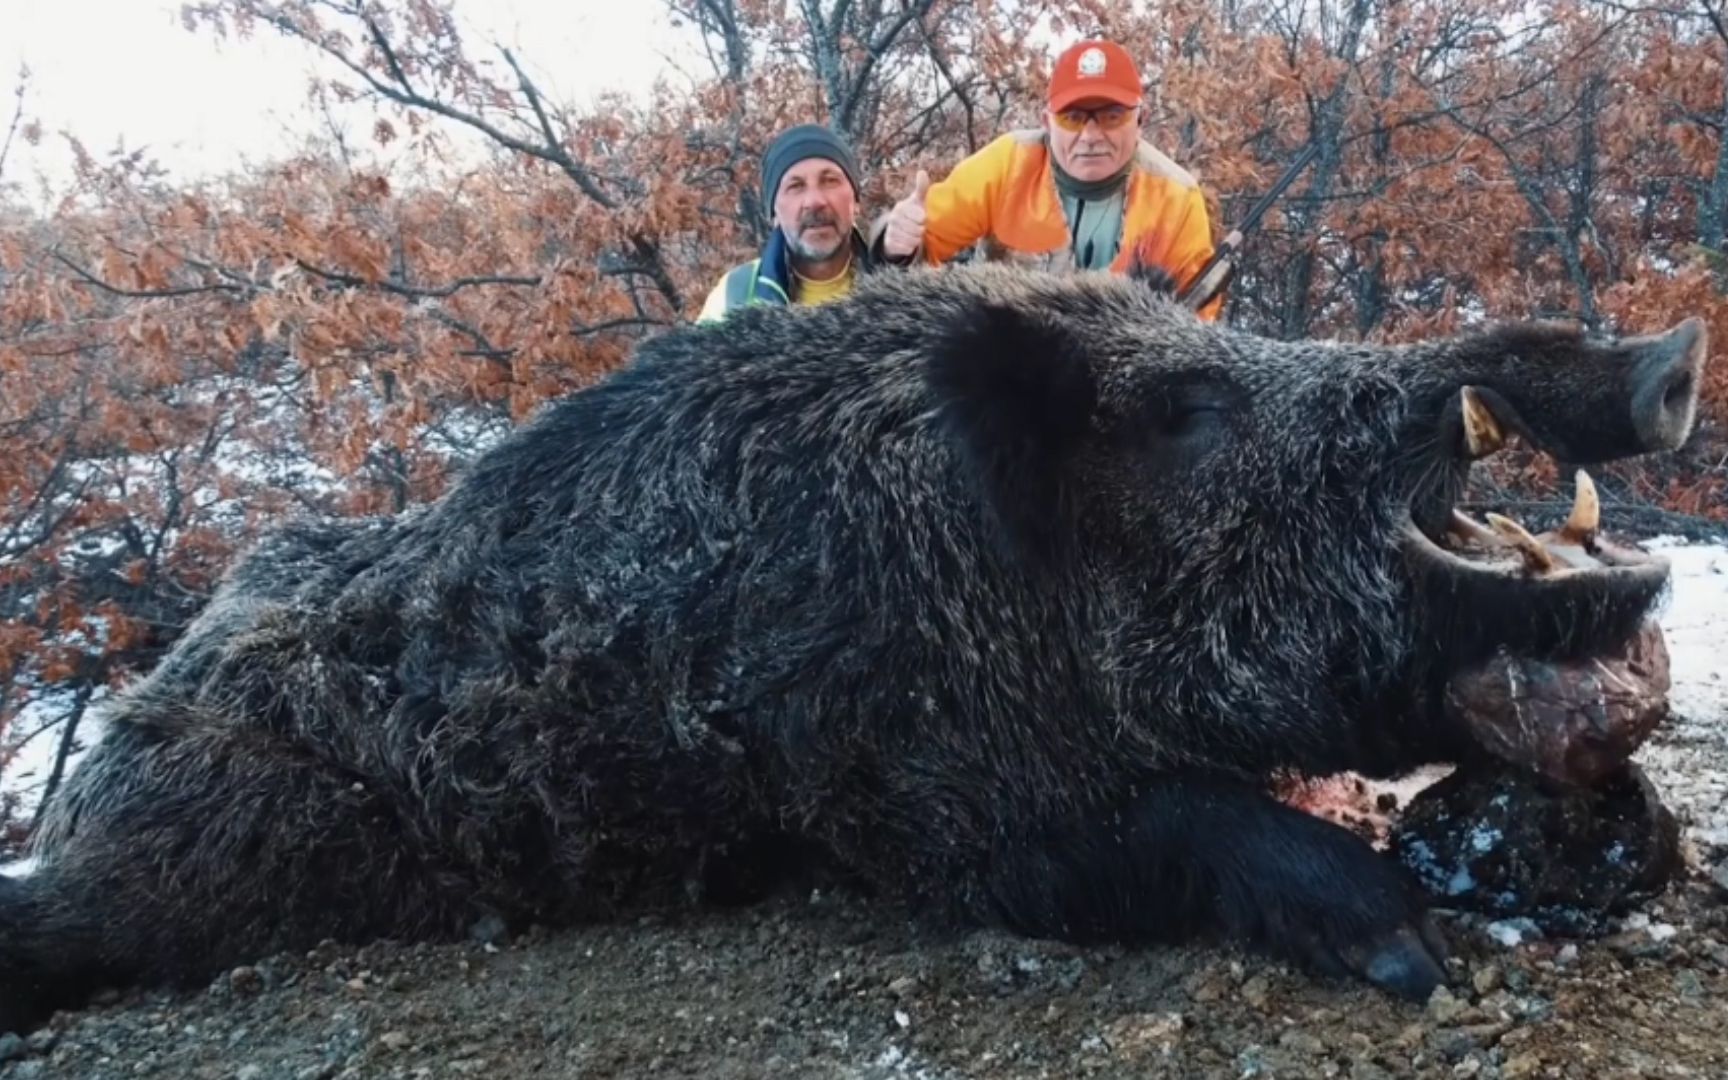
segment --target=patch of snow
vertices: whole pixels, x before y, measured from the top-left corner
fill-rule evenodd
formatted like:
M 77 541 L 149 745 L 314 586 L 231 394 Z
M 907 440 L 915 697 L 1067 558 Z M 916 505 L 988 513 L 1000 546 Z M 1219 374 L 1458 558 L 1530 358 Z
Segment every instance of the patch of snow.
M 1431 888 L 1440 880 L 1446 876 L 1432 850 L 1426 842 L 1415 838 L 1404 847 L 1405 863 L 1421 878 L 1425 885 Z
M 1543 936 L 1539 927 L 1529 918 L 1515 918 L 1491 922 L 1485 928 L 1486 933 L 1503 947 L 1514 948 L 1528 940 L 1537 940 Z
M 1673 537 L 1657 537 L 1642 545 L 1670 559 L 1673 584 L 1659 614 L 1670 658 L 1672 715 L 1635 757 L 1679 820 L 1689 844 L 1705 851 L 1728 852 L 1728 662 L 1728 545 L 1692 543 Z
M 35 690 L 35 696 L 16 714 L 0 747 L 0 761 L 4 761 L 4 774 L 0 778 L 0 796 L 12 800 L 14 812 L 23 820 L 33 815 L 59 752 L 64 722 L 75 706 L 76 692 L 63 686 Z M 78 763 L 99 740 L 103 729 L 96 708 L 107 688 L 96 689 L 79 724 L 63 775 L 69 776 Z M 32 858 L 0 864 L 0 875 L 23 876 L 35 865 Z
M 1454 896 L 1463 895 L 1470 892 L 1476 887 L 1476 883 L 1467 864 L 1460 864 L 1455 867 L 1447 885 L 1447 895 Z
M 0 876 L 19 878 L 29 876 L 36 868 L 37 860 L 34 855 L 8 863 L 0 864 Z

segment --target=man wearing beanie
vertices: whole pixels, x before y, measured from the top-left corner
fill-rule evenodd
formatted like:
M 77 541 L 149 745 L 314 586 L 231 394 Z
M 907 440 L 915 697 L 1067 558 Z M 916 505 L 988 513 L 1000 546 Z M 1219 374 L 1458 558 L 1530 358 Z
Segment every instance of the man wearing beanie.
M 761 165 L 762 204 L 772 209 L 773 231 L 758 257 L 730 269 L 709 293 L 698 321 L 721 319 L 726 312 L 747 304 L 821 304 L 848 294 L 859 272 L 871 269 L 872 257 L 856 223 L 858 166 L 852 151 L 838 135 L 825 126 L 807 123 L 782 132 L 766 150 Z
M 1053 269 L 1126 271 L 1134 261 L 1164 269 L 1181 288 L 1197 275 L 1214 251 L 1209 217 L 1198 181 L 1140 136 L 1142 89 L 1138 70 L 1124 47 L 1106 40 L 1085 40 L 1060 54 L 1048 85 L 1044 127 L 1005 134 L 954 167 L 946 179 L 932 185 L 921 170 L 912 190 L 874 228 L 873 250 L 889 263 L 903 264 L 918 258 L 936 265 L 983 241 L 983 257 L 1014 260 Z M 1220 294 L 1200 306 L 1202 318 L 1215 319 L 1223 302 Z

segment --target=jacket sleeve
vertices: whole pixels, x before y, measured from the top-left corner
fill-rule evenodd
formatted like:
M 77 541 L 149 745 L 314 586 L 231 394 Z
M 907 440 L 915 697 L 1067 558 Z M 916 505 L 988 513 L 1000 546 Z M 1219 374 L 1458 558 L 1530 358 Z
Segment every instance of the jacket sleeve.
M 1185 286 L 1197 276 L 1214 251 L 1210 222 L 1203 193 L 1198 187 L 1187 189 L 1184 208 L 1167 257 L 1169 270 L 1180 286 Z M 1219 317 L 1227 286 L 1199 310 L 1198 314 L 1207 321 L 1214 321 Z
M 1001 136 L 979 151 L 957 164 L 943 180 L 932 184 L 927 193 L 925 203 L 926 217 L 922 256 L 930 264 L 942 264 L 993 232 L 993 209 L 998 193 L 1012 163 L 1015 138 L 1010 134 Z

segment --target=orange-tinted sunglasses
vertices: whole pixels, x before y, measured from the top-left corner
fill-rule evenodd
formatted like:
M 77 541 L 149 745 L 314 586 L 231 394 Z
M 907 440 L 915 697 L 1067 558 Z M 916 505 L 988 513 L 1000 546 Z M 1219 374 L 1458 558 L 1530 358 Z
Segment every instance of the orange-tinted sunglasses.
M 1091 109 L 1073 108 L 1064 109 L 1054 114 L 1055 123 L 1064 130 L 1071 132 L 1081 132 L 1089 120 L 1095 120 L 1101 130 L 1108 131 L 1116 130 L 1131 120 L 1137 112 L 1137 107 L 1113 104 Z

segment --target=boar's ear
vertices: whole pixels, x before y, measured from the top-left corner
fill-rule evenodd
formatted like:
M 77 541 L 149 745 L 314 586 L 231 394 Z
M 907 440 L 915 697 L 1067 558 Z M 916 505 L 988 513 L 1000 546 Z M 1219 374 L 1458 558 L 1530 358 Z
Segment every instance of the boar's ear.
M 1061 534 L 1072 484 L 1072 456 L 1091 426 L 1098 398 L 1086 351 L 1074 333 L 1053 318 L 998 303 L 980 303 L 939 329 L 926 372 L 943 421 L 958 443 L 997 518 L 1017 539 L 1041 548 Z

